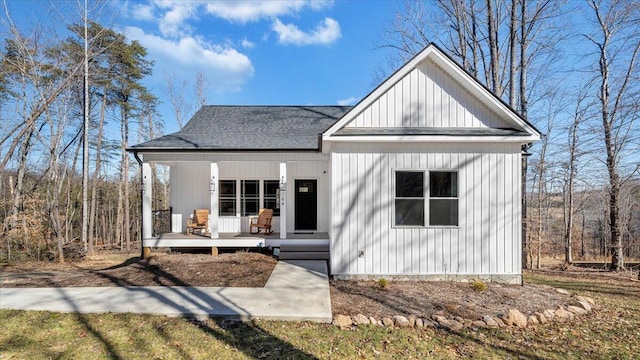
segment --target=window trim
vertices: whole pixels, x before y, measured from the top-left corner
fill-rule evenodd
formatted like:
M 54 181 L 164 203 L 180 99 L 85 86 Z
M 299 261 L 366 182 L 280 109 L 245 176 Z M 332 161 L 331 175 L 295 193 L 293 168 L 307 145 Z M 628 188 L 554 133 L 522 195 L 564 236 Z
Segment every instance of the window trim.
M 247 217 L 254 216 L 258 215 L 258 213 L 262 203 L 261 192 L 261 179 L 240 179 L 240 217 Z M 250 196 L 247 196 L 245 193 L 246 182 L 257 182 L 256 187 L 257 193 Z M 246 210 L 246 200 L 257 200 L 257 208 L 255 213 L 248 213 Z
M 410 169 L 406 170 L 402 169 L 397 169 L 393 171 L 393 210 L 392 223 L 394 227 L 404 228 L 419 227 L 421 228 L 426 226 L 426 218 L 425 214 L 427 197 L 426 198 L 425 179 L 425 171 L 421 169 Z M 398 200 L 422 200 L 423 210 L 423 215 L 422 224 L 397 224 L 397 216 L 396 211 L 397 207 L 396 202 Z M 421 173 L 422 175 L 423 189 L 421 197 L 397 197 L 397 174 L 400 173 Z
M 432 169 L 428 171 L 429 176 L 428 180 L 427 201 L 428 201 L 427 208 L 429 212 L 426 215 L 426 221 L 429 227 L 444 227 L 448 228 L 455 227 L 459 227 L 460 222 L 459 201 L 459 170 L 449 169 Z M 457 217 L 455 225 L 447 225 L 439 224 L 435 225 L 431 224 L 431 204 L 431 200 L 455 200 L 456 202 Z M 435 197 L 431 195 L 431 173 L 456 173 L 456 182 L 455 184 L 456 196 L 452 196 L 444 197 L 443 196 Z
M 269 181 L 277 182 L 279 187 L 279 180 L 272 178 L 223 178 L 218 181 L 234 182 L 235 186 L 235 192 L 233 196 L 228 196 L 224 197 L 218 194 L 218 202 L 219 216 L 228 218 L 233 217 L 248 217 L 257 216 L 257 212 L 255 215 L 243 215 L 242 206 L 243 204 L 242 185 L 244 181 L 258 181 L 258 210 L 265 207 L 265 196 L 264 187 L 266 182 Z M 231 200 L 231 199 L 235 200 L 235 212 L 233 215 L 229 214 L 220 214 L 220 201 L 224 199 Z M 276 194 L 275 200 L 277 206 L 280 200 Z M 281 215 L 274 212 L 274 217 L 278 217 Z
M 391 228 L 402 229 L 442 228 L 453 229 L 460 228 L 460 169 L 456 168 L 391 168 L 391 206 L 392 206 L 390 222 L 391 222 Z M 399 198 L 396 197 L 396 172 L 423 172 L 423 176 L 424 214 L 423 225 L 397 225 L 395 220 L 396 218 L 396 209 L 395 200 Z M 457 225 L 431 225 L 429 221 L 430 219 L 430 199 L 456 199 L 458 212 L 457 219 Z M 431 197 L 430 190 L 430 176 L 431 172 L 445 172 L 456 173 L 456 197 Z
M 261 179 L 261 208 L 266 208 L 266 202 L 267 198 L 266 187 L 267 182 L 273 182 L 276 186 L 276 192 L 273 196 L 269 195 L 269 199 L 274 201 L 274 212 L 273 216 L 280 216 L 280 208 L 279 206 L 280 200 L 278 197 L 279 191 L 278 191 L 280 184 L 279 180 L 275 179 Z
M 236 179 L 219 179 L 220 182 L 234 182 L 234 192 L 233 196 L 223 196 L 221 192 L 218 196 L 218 215 L 225 217 L 234 217 L 238 215 L 238 188 L 238 183 Z M 233 215 L 227 214 L 222 214 L 220 210 L 222 205 L 220 205 L 222 200 L 233 200 L 235 204 L 234 203 L 234 208 L 235 212 Z M 222 186 L 219 186 L 219 189 L 222 189 Z

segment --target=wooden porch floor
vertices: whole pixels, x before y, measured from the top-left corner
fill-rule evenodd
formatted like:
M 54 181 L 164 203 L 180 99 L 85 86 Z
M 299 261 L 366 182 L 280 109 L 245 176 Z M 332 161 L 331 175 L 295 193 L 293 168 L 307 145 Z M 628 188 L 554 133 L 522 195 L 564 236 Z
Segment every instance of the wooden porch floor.
M 280 233 L 276 232 L 267 235 L 263 233 L 253 234 L 244 232 L 242 233 L 219 233 L 219 239 L 247 238 L 276 239 L 280 239 Z M 156 237 L 162 239 L 210 239 L 209 236 L 180 233 L 163 233 Z M 287 239 L 328 239 L 328 233 L 323 232 L 319 233 L 297 233 L 287 233 Z

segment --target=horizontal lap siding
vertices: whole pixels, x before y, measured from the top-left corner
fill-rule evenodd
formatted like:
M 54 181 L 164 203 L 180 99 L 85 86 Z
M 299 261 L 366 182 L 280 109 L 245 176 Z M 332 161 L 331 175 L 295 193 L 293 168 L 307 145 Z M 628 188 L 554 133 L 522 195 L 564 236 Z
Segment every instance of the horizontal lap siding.
M 520 268 L 520 182 L 519 177 L 520 155 L 519 144 L 334 144 L 331 160 L 333 205 L 332 211 L 331 246 L 332 273 L 353 275 L 416 274 L 520 274 Z M 393 173 L 394 169 L 417 169 L 424 170 L 447 169 L 458 170 L 459 202 L 459 227 L 430 227 L 398 228 L 393 226 L 394 189 Z
M 475 97 L 439 67 L 427 59 L 409 73 L 358 115 L 346 127 L 498 127 L 507 127 L 506 123 L 501 120 Z

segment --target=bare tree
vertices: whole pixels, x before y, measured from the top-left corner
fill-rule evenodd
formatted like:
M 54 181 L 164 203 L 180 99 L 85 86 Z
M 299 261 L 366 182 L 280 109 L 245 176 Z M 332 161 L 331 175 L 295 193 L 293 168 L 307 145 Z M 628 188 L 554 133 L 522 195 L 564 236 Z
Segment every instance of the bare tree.
M 637 77 L 640 72 L 637 59 L 640 48 L 640 5 L 635 2 L 617 0 L 605 1 L 588 0 L 599 33 L 585 35 L 597 50 L 598 65 L 595 77 L 599 85 L 597 96 L 600 121 L 606 155 L 606 164 L 608 180 L 609 204 L 608 202 L 609 227 L 611 238 L 611 270 L 618 271 L 624 269 L 622 236 L 623 230 L 621 221 L 620 200 L 623 177 L 619 171 L 625 147 L 629 144 L 630 135 L 640 107 Z
M 206 94 L 209 87 L 209 83 L 206 77 L 202 71 L 198 71 L 194 82 L 193 93 L 189 94 L 187 90 L 189 87 L 189 81 L 184 79 L 180 81 L 177 80 L 177 76 L 174 72 L 166 76 L 167 92 L 178 126 L 181 129 L 191 116 L 201 107 L 207 102 Z
M 586 98 L 586 91 L 580 91 L 577 100 L 573 116 L 573 122 L 570 124 L 568 134 L 568 150 L 569 158 L 566 165 L 565 188 L 565 229 L 564 233 L 565 253 L 565 262 L 570 265 L 573 261 L 572 252 L 575 208 L 574 203 L 575 183 L 577 175 L 577 162 L 580 155 L 578 151 L 579 141 L 579 132 L 580 126 L 586 115 L 587 108 L 584 103 Z

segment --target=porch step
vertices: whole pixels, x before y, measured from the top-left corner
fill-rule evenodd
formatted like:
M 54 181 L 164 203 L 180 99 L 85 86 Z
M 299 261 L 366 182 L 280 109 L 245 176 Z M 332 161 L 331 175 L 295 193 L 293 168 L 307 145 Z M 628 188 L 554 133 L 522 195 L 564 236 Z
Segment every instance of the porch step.
M 296 245 L 282 244 L 280 248 L 280 253 L 279 258 L 283 260 L 329 260 L 329 245 Z
M 284 252 L 280 251 L 279 259 L 284 260 L 329 260 L 329 252 L 302 252 L 304 251 L 296 252 Z

